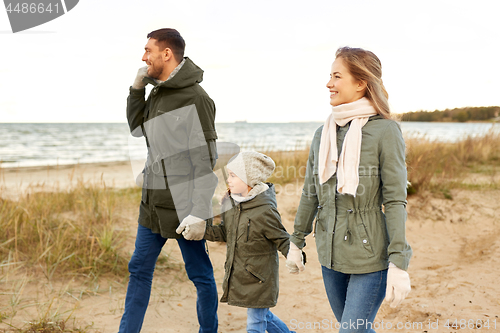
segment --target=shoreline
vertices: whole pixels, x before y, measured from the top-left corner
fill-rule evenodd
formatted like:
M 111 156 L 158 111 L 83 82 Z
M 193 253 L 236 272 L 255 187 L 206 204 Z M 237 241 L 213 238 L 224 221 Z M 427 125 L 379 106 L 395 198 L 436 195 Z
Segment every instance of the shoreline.
M 116 161 L 114 162 L 107 162 L 85 163 L 61 165 L 34 166 L 18 167 L 0 168 L 0 196 L 11 198 L 15 198 L 22 194 L 32 191 L 53 191 L 70 188 L 76 185 L 80 182 L 87 183 L 102 184 L 108 187 L 121 188 L 136 187 L 134 174 L 141 171 L 144 161 Z
M 47 164 L 49 165 L 27 166 L 20 166 L 14 167 L 10 166 L 6 167 L 2 167 L 0 162 L 0 174 L 4 172 L 18 172 L 19 170 L 28 171 L 52 170 L 55 169 L 57 170 L 72 169 L 79 166 L 87 167 L 86 166 L 94 167 L 93 166 L 97 167 L 99 166 L 108 167 L 111 165 L 126 165 L 131 164 L 129 160 L 125 161 L 112 161 L 96 162 L 82 163 L 60 164 L 53 165 Z

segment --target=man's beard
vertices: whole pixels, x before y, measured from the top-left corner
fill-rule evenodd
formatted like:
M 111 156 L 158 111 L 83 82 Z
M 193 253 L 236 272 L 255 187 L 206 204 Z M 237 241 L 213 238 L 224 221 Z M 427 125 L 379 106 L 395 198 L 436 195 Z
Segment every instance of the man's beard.
M 161 74 L 162 74 L 163 70 L 163 64 L 160 62 L 156 62 L 151 65 L 149 69 L 150 69 L 150 73 L 147 75 L 154 79 L 158 79 Z M 154 66 L 152 65 L 154 64 Z

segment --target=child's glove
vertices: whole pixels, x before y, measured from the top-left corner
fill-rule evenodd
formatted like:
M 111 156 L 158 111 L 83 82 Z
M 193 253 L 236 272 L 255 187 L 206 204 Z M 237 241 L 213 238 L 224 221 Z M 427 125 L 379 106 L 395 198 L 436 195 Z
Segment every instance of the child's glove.
M 191 215 L 189 215 L 182 221 L 176 231 L 179 235 L 181 232 L 186 240 L 199 240 L 203 239 L 205 234 L 206 224 L 205 220 L 199 218 Z
M 145 67 L 142 67 L 138 70 L 137 75 L 132 86 L 133 89 L 144 89 L 147 84 L 142 81 L 143 78 L 148 76 L 147 75 L 148 66 L 143 66 Z
M 300 274 L 298 273 L 305 270 L 304 262 L 305 264 L 303 253 L 293 242 L 290 242 L 290 246 L 289 251 L 287 256 L 286 265 L 289 271 L 289 273 L 294 274 Z
M 387 287 L 386 292 L 385 301 L 390 302 L 390 306 L 393 308 L 397 307 L 410 291 L 411 289 L 409 274 L 405 271 L 399 268 L 390 261 L 387 277 Z

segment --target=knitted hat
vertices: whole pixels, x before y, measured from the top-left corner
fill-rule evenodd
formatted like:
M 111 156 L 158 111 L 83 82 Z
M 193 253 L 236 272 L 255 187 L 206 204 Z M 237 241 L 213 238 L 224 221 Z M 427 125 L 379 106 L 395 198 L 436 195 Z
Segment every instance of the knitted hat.
M 232 157 L 226 167 L 233 172 L 239 178 L 250 187 L 254 187 L 258 183 L 263 182 L 271 176 L 275 168 L 275 162 L 269 157 L 263 154 L 253 151 L 246 152 L 242 152 Z

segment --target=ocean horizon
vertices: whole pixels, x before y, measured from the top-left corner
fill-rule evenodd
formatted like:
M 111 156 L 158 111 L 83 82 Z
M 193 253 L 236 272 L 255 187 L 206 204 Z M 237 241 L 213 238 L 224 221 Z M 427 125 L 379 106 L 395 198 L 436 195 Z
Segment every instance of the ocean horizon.
M 1 168 L 14 167 L 59 165 L 136 160 L 144 159 L 146 155 L 146 147 L 144 138 L 134 138 L 130 135 L 127 123 L 0 123 L 0 163 Z M 232 123 L 216 122 L 218 142 L 228 142 L 239 145 L 242 150 L 273 151 L 290 151 L 308 149 L 314 133 L 323 123 L 317 122 L 258 123 L 239 121 Z M 481 136 L 491 130 L 500 132 L 500 124 L 488 123 L 451 123 L 429 122 L 402 122 L 401 127 L 405 138 L 422 138 L 445 142 L 455 142 L 467 136 Z

